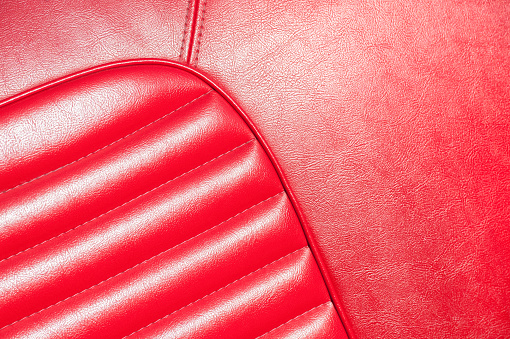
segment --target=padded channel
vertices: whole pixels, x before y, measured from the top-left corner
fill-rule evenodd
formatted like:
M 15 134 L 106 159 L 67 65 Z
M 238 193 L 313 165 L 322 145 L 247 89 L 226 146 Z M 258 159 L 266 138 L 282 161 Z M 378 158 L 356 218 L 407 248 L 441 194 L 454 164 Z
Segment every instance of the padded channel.
M 2 134 L 3 143 L 13 149 L 3 171 L 18 174 L 3 182 L 8 189 L 0 195 L 0 338 L 83 338 L 160 337 L 171 338 L 256 337 L 281 331 L 296 323 L 323 337 L 342 337 L 346 334 L 335 329 L 341 321 L 334 310 L 310 317 L 331 300 L 293 207 L 270 160 L 257 138 L 232 106 L 213 88 L 181 70 L 154 65 L 133 65 L 101 70 L 65 81 L 0 108 L 0 112 L 26 129 L 21 120 L 33 119 L 34 135 L 23 145 L 9 134 Z M 120 102 L 105 105 L 103 114 L 115 123 L 99 124 L 94 112 L 71 112 L 61 124 L 50 125 L 54 132 L 39 129 L 46 125 L 37 119 L 45 119 L 66 107 L 80 111 L 88 101 L 101 96 L 99 88 Z M 122 89 L 118 84 L 136 82 L 138 72 L 144 84 L 133 85 L 140 93 Z M 161 72 L 164 68 L 166 89 L 174 99 L 162 95 Z M 332 324 L 329 333 L 316 324 L 323 318 Z M 154 103 L 162 97 L 166 98 L 160 112 L 153 111 Z M 70 128 L 69 137 L 44 139 L 40 134 L 65 136 Z M 144 125 L 124 119 L 127 111 L 132 119 L 143 121 Z M 42 102 L 46 110 L 35 112 L 33 108 Z M 20 150 L 25 148 L 33 152 L 28 159 Z M 66 106 L 69 100 L 76 100 L 74 105 Z

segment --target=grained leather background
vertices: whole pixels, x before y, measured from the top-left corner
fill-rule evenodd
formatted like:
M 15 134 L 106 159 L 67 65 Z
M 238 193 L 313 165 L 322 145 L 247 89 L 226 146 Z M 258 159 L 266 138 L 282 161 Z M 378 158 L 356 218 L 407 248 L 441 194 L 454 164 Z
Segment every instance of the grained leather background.
M 187 4 L 185 0 L 172 1 L 160 0 L 115 1 L 110 0 L 88 1 L 3 0 L 0 5 L 0 42 L 0 98 L 2 99 L 54 79 L 98 65 L 119 60 L 148 57 L 178 59 L 182 42 Z
M 504 338 L 510 336 L 509 284 L 510 278 L 509 190 L 510 164 L 509 135 L 510 89 L 510 5 L 505 1 L 413 1 L 341 1 L 263 1 L 251 2 L 208 0 L 204 8 L 199 53 L 192 58 L 197 68 L 211 74 L 240 103 L 268 141 L 294 191 L 326 263 L 356 335 L 361 338 Z M 133 57 L 162 57 L 178 60 L 188 3 L 183 2 L 148 2 L 134 6 L 103 1 L 78 5 L 34 2 L 24 9 L 15 2 L 2 2 L 0 77 L 2 98 L 66 74 L 99 63 Z
M 283 168 L 317 240 L 356 334 L 362 338 L 510 338 L 510 49 L 510 3 L 503 1 L 412 1 L 332 1 L 235 2 L 209 0 L 198 66 L 210 73 L 232 93 L 260 128 Z

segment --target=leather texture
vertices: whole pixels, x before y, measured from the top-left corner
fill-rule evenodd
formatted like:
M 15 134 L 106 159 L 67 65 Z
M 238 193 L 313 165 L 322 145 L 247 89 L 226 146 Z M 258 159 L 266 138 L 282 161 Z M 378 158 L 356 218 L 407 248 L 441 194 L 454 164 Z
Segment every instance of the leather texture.
M 510 338 L 510 19 L 510 2 L 506 1 L 270 1 L 238 1 L 208 0 L 197 66 L 222 85 L 243 108 L 258 128 L 277 158 L 302 210 L 341 305 L 350 324 L 351 337 L 367 338 Z
M 136 62 L 105 67 L 74 76 L 0 107 L 2 145 L 2 192 L 0 196 L 0 338 L 37 338 L 148 337 L 181 338 L 256 337 L 287 328 L 294 321 L 318 338 L 346 338 L 340 319 L 333 309 L 328 292 L 293 207 L 270 160 L 249 127 L 225 98 L 199 78 L 187 71 L 161 62 Z
M 65 75 L 107 62 L 136 58 L 160 57 L 192 65 L 219 83 L 244 110 L 271 148 L 286 180 L 312 249 L 350 338 L 510 338 L 510 207 L 510 153 L 509 146 L 510 78 L 510 7 L 508 1 L 370 1 L 350 0 L 341 2 L 288 0 L 232 1 L 221 0 L 133 1 L 87 0 L 78 2 L 22 1 L 6 0 L 0 6 L 0 98 L 7 98 Z M 329 324 L 327 312 L 315 319 L 316 308 L 267 335 L 294 329 L 321 328 L 318 324 Z M 299 319 L 308 319 L 301 327 Z
M 189 6 L 187 0 L 132 0 L 128 1 L 94 0 L 77 1 L 69 0 L 56 1 L 36 0 L 2 0 L 0 7 L 0 100 L 9 97 L 29 88 L 40 85 L 64 76 L 106 63 L 137 58 L 165 58 L 177 60 L 182 52 L 183 33 L 186 13 Z

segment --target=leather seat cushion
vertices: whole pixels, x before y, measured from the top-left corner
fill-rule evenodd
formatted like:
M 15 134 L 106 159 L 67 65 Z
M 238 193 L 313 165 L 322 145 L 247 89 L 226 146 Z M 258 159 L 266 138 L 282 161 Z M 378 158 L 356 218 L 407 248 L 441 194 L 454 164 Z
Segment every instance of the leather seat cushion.
M 229 101 L 211 85 L 182 67 L 167 62 L 149 61 L 117 63 L 76 74 L 20 96 L 0 107 L 0 188 L 0 316 L 0 337 L 48 338 L 63 337 L 194 337 L 292 337 L 297 331 L 311 338 L 345 337 L 345 333 L 295 211 L 277 172 L 258 136 Z

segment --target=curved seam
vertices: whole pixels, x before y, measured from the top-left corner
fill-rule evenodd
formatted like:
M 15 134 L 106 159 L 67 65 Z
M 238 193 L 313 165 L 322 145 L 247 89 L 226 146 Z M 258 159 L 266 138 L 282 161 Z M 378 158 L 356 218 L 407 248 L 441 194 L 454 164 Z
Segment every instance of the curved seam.
M 331 301 L 327 301 L 327 302 L 321 304 L 310 309 L 309 310 L 302 313 L 287 321 L 267 332 L 255 338 L 256 339 L 258 339 L 268 334 L 285 325 L 293 320 L 302 316 L 316 309 L 329 303 L 331 303 Z
M 130 334 L 122 338 L 126 338 L 164 319 L 172 315 L 177 312 L 178 312 L 207 297 L 224 289 L 237 282 L 246 278 L 251 275 L 252 275 L 268 266 L 273 264 L 295 253 L 308 247 L 309 246 L 304 246 L 277 259 L 261 267 L 256 270 L 249 273 L 218 289 L 180 308 L 168 314 L 163 317 L 156 320 L 149 324 Z
M 200 71 L 186 64 L 164 59 L 129 59 L 131 60 L 118 61 L 97 66 L 62 77 L 39 86 L 34 87 L 6 99 L 0 100 L 0 107 L 25 98 L 47 89 L 77 78 L 83 77 L 93 73 L 119 67 L 126 67 L 149 64 L 163 65 L 185 71 L 197 77 L 210 86 L 228 102 L 237 112 L 249 127 L 252 131 L 275 168 L 290 201 L 297 215 L 313 256 L 318 266 L 332 301 L 346 332 L 347 337 L 351 339 L 357 338 L 347 316 L 347 313 L 339 296 L 334 287 L 333 280 L 326 265 L 319 254 L 317 245 L 315 241 L 312 237 L 303 212 L 298 204 L 297 199 L 293 193 L 280 165 L 262 135 L 251 120 L 244 111 L 232 98 L 232 97 L 207 76 Z
M 210 89 L 205 93 L 197 97 L 183 105 L 177 108 L 157 119 L 122 137 L 92 152 L 73 161 L 39 176 L 24 182 L 15 186 L 4 191 L 0 192 L 2 194 L 34 181 L 73 164 L 86 158 L 100 151 L 121 141 L 146 128 L 163 119 L 176 112 L 214 91 L 214 89 Z
M 102 281 L 81 291 L 53 304 L 42 309 L 38 311 L 24 317 L 12 323 L 0 328 L 0 331 L 17 323 L 23 320 L 33 316 L 48 309 L 57 305 L 67 300 L 77 296 L 95 287 L 105 283 L 110 280 L 136 268 L 137 267 L 168 252 L 200 236 L 205 234 L 236 217 L 257 206 L 285 192 L 281 191 L 251 206 L 214 226 L 213 226 L 202 232 L 182 242 L 147 259 L 137 264 Z
M 356 337 L 354 330 L 348 318 L 347 313 L 338 293 L 335 288 L 331 274 L 326 264 L 320 254 L 319 247 L 312 235 L 312 231 L 297 200 L 283 171 L 274 154 L 258 129 L 242 108 L 228 94 L 206 75 L 195 69 L 177 63 L 174 67 L 180 67 L 203 80 L 207 84 L 216 90 L 237 112 L 249 127 L 261 145 L 269 159 L 273 165 L 295 211 L 312 254 L 318 267 L 331 300 L 349 339 L 355 339 Z
M 257 139 L 251 139 L 246 142 L 210 160 L 190 170 L 155 187 L 127 201 L 122 204 L 99 215 L 85 222 L 66 231 L 33 246 L 22 251 L 12 255 L 4 259 L 0 260 L 0 263 L 12 258 L 23 253 L 27 251 L 35 248 L 47 242 L 62 236 L 103 216 L 143 196 L 183 176 L 188 174 L 209 163 L 227 154 L 252 142 Z

